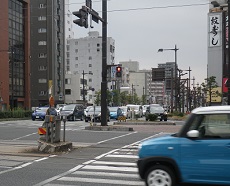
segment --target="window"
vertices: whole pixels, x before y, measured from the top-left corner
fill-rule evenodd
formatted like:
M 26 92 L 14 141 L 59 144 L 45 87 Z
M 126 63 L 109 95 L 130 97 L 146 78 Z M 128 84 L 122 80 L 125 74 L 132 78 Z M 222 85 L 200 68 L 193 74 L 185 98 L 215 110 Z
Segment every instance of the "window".
M 89 60 L 92 60 L 92 58 L 93 57 L 89 56 Z
M 38 79 L 38 83 L 47 83 L 47 79 Z
M 78 45 L 78 42 L 76 40 L 75 45 Z
M 93 79 L 89 78 L 89 82 L 92 82 L 92 80 Z
M 40 71 L 46 71 L 47 69 L 47 67 L 45 66 L 39 66 L 38 69 Z
M 38 19 L 38 21 L 46 21 L 46 16 L 39 16 Z
M 65 95 L 71 95 L 71 89 L 65 89 Z
M 40 41 L 39 40 L 38 45 L 46 45 L 47 44 L 46 41 Z
M 89 64 L 89 67 L 92 67 L 92 64 Z
M 101 51 L 99 50 L 101 49 L 97 48 L 97 52 Z
M 78 60 L 78 57 L 75 57 L 75 60 Z
M 100 47 L 100 45 L 101 44 L 97 43 L 97 47 Z
M 46 4 L 39 4 L 39 8 L 46 8 Z
M 215 138 L 230 138 L 230 115 L 228 114 L 210 114 L 208 115 L 198 115 L 195 117 L 189 130 L 198 130 L 200 135 L 199 137 L 202 138 L 206 139 Z
M 65 80 L 65 84 L 71 84 L 71 79 L 70 78 L 66 78 Z
M 47 54 L 45 53 L 39 53 L 38 56 L 40 58 L 46 58 L 47 56 Z
M 44 96 L 48 93 L 45 91 L 40 91 L 38 92 L 39 96 Z
M 75 53 L 78 53 L 78 49 L 75 49 Z
M 38 33 L 46 33 L 47 29 L 46 31 L 46 28 L 39 28 L 38 31 Z

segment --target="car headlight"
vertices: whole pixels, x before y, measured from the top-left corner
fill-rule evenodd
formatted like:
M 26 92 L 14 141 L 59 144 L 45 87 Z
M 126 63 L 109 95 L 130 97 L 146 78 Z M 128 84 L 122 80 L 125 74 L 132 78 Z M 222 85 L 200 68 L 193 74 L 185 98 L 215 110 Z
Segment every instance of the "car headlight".
M 101 113 L 99 113 L 98 116 L 101 116 Z
M 165 111 L 164 114 L 165 115 L 169 114 Z

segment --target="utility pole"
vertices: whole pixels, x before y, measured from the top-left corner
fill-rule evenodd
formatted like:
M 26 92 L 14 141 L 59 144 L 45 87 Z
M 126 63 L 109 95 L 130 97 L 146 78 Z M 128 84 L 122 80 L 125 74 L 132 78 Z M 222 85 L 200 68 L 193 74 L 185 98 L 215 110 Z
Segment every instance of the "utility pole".
M 107 0 L 102 0 L 102 20 L 103 18 L 102 27 L 102 74 L 101 91 L 101 126 L 107 126 Z

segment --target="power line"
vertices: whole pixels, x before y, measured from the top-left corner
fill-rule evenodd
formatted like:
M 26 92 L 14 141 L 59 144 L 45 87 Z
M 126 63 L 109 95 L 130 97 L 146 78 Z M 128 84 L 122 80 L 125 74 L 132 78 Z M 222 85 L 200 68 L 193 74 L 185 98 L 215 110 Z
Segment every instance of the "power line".
M 145 10 L 157 9 L 170 8 L 187 7 L 198 6 L 202 6 L 211 4 L 209 3 L 201 3 L 199 4 L 195 4 L 179 5 L 174 5 L 166 6 L 150 7 L 136 8 L 126 9 L 122 9 L 112 10 L 108 10 L 108 12 L 117 12 L 126 11 L 130 11 Z

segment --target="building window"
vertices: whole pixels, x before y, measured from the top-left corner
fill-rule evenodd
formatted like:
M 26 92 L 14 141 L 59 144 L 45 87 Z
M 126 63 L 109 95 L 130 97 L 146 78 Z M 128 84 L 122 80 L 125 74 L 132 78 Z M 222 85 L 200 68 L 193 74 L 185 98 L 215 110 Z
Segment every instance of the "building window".
M 75 57 L 75 60 L 78 60 L 78 57 Z
M 47 54 L 45 53 L 39 53 L 38 56 L 40 58 L 46 58 L 47 56 Z
M 97 47 L 100 47 L 100 45 L 101 44 L 97 43 Z
M 65 95 L 71 95 L 71 89 L 65 89 Z
M 99 50 L 101 49 L 97 48 L 97 52 L 101 51 Z
M 39 66 L 38 69 L 40 71 L 46 71 L 47 70 L 47 66 Z
M 45 28 L 39 28 L 38 31 L 38 33 L 46 33 L 47 29 Z
M 38 83 L 47 83 L 47 79 L 38 79 Z
M 78 49 L 75 49 L 75 53 L 78 53 Z
M 92 80 L 93 79 L 89 78 L 89 82 L 92 82 Z
M 39 8 L 46 8 L 46 4 L 39 4 Z
M 76 40 L 75 45 L 78 45 L 78 41 L 77 42 Z
M 92 64 L 89 64 L 89 67 L 92 67 Z
M 92 60 L 92 58 L 93 57 L 89 56 L 89 60 Z
M 92 75 L 93 74 L 92 71 L 89 71 L 89 74 Z
M 46 16 L 39 16 L 38 19 L 38 21 L 46 21 Z
M 70 78 L 66 78 L 65 80 L 65 84 L 71 84 L 71 79 Z
M 47 91 L 40 91 L 38 92 L 39 96 L 45 96 L 47 93 Z
M 78 64 L 75 64 L 75 68 L 78 68 Z
M 47 44 L 46 41 L 40 41 L 39 40 L 38 45 L 46 45 Z

